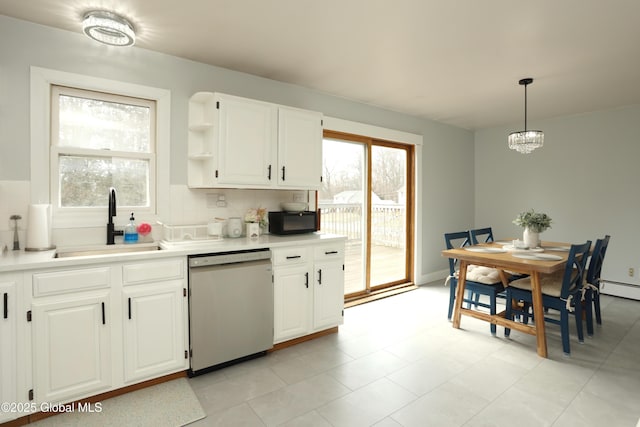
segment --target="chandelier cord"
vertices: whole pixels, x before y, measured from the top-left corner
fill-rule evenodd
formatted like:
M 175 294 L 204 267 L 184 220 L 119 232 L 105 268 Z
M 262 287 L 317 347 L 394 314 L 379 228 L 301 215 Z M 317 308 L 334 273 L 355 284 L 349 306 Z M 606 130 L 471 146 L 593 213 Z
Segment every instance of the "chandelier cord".
M 524 96 L 525 103 L 524 110 L 525 120 L 525 124 L 524 128 L 525 134 L 527 130 L 527 88 L 528 84 L 526 84 L 524 85 L 525 93 L 525 98 Z

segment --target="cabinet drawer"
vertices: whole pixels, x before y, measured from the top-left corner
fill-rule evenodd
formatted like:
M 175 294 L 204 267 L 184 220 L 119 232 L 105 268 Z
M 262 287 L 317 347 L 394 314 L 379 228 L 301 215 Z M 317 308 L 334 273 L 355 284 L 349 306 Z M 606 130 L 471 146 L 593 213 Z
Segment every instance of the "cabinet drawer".
M 167 260 L 147 262 L 131 264 L 127 264 L 123 266 L 123 285 L 136 284 L 153 281 L 160 281 L 176 279 L 180 279 L 184 277 L 184 268 L 185 264 L 183 259 L 171 259 Z
M 338 244 L 328 245 L 323 245 L 315 247 L 314 252 L 314 259 L 318 261 L 334 259 L 340 259 L 344 258 L 344 246 L 343 242 Z
M 309 260 L 309 249 L 305 247 L 293 247 L 291 248 L 287 248 L 272 250 L 273 254 L 273 266 L 289 265 L 305 263 Z
M 84 269 L 59 271 L 42 273 L 37 273 L 33 275 L 33 293 L 34 297 L 53 295 L 74 291 L 106 288 L 110 287 L 110 267 L 97 267 Z

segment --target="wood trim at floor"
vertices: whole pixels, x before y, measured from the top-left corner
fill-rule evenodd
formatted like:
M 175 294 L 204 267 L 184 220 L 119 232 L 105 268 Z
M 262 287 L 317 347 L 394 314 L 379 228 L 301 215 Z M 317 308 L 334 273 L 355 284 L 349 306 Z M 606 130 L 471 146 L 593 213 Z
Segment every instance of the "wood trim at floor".
M 359 297 L 345 301 L 344 307 L 347 308 L 370 302 L 417 289 L 419 287 L 412 283 L 408 284 L 404 284 L 400 286 L 389 288 L 375 292 Z
M 311 340 L 324 336 L 338 332 L 338 327 L 336 327 L 321 331 L 308 335 L 283 342 L 275 344 L 273 348 L 267 351 L 268 353 L 283 349 L 289 347 L 293 346 L 297 344 Z

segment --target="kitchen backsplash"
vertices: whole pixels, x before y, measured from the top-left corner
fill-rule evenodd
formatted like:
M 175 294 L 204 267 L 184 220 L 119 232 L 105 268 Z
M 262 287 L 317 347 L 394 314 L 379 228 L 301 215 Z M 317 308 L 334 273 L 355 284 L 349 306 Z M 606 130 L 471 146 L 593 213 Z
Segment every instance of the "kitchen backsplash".
M 270 190 L 208 189 L 190 189 L 185 185 L 171 185 L 170 190 L 170 206 L 168 214 L 160 219 L 164 224 L 173 225 L 205 224 L 211 219 L 217 217 L 225 219 L 236 216 L 243 218 L 248 209 L 263 207 L 269 210 L 281 210 L 280 203 L 290 201 L 307 201 L 311 199 L 310 208 L 314 210 L 314 192 L 302 191 Z M 0 250 L 6 245 L 11 251 L 13 239 L 13 222 L 9 218 L 16 213 L 23 218 L 19 221 L 19 235 L 21 247 L 23 250 L 26 236 L 28 206 L 30 202 L 30 181 L 0 181 Z M 75 229 L 53 229 L 53 244 L 61 247 L 66 246 L 104 244 L 105 228 L 101 226 L 93 228 L 83 228 L 81 234 Z M 123 227 L 129 217 L 119 214 L 115 221 L 117 227 Z M 152 235 L 154 241 L 162 239 L 161 227 L 155 226 Z M 137 222 L 151 222 L 152 227 L 155 224 L 142 216 L 136 216 Z

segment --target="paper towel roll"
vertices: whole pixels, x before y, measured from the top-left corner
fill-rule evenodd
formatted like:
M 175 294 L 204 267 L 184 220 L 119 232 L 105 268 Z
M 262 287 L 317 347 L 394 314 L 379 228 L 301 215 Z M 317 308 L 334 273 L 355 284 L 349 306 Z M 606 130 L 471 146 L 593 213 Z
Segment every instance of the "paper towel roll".
M 54 249 L 55 247 L 52 243 L 52 210 L 50 204 L 34 204 L 29 206 L 28 215 L 28 221 L 25 251 L 38 251 Z

